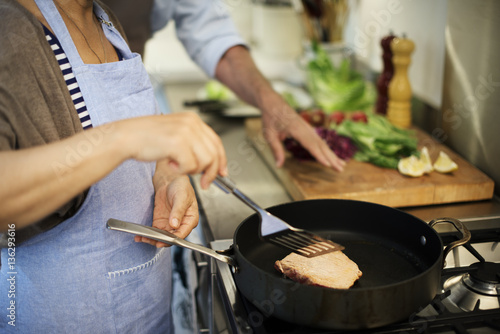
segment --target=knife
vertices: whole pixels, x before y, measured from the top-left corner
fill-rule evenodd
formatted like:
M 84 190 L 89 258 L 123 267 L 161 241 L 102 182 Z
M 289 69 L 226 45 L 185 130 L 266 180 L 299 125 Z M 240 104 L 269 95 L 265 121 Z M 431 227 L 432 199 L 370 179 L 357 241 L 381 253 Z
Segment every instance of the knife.
M 199 111 L 203 113 L 208 112 L 212 112 L 219 113 L 223 116 L 232 117 L 256 117 L 261 116 L 260 110 L 254 107 L 240 101 L 231 101 L 209 100 L 192 100 L 190 101 L 185 101 L 183 106 L 190 107 L 198 107 Z

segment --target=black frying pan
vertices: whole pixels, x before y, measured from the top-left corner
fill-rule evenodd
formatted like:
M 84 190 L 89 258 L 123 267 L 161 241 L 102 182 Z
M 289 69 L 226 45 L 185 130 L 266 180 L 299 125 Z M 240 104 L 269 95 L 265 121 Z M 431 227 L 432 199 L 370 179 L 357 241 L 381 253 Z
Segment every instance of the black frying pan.
M 143 226 L 110 219 L 108 223 L 108 228 L 136 234 L 199 251 L 232 265 L 234 269 L 234 278 L 239 291 L 265 315 L 271 315 L 290 322 L 315 327 L 330 329 L 352 329 L 373 328 L 408 319 L 411 315 L 430 302 L 439 290 L 443 260 L 451 249 L 468 241 L 470 234 L 459 221 L 451 218 L 444 218 L 427 223 L 411 215 L 396 209 L 372 203 L 348 200 L 325 199 L 293 202 L 272 207 L 267 210 L 294 226 L 315 232 L 345 246 L 344 253 L 357 263 L 364 275 L 348 290 L 303 285 L 283 277 L 274 267 L 274 262 L 285 257 L 290 252 L 263 240 L 259 237 L 259 218 L 256 213 L 244 220 L 235 231 L 233 249 L 221 253 L 187 242 L 166 232 Z M 465 235 L 463 239 L 450 245 L 443 252 L 443 244 L 431 225 L 440 222 L 450 222 Z
M 289 322 L 329 329 L 357 329 L 378 327 L 407 319 L 422 306 L 426 306 L 435 296 L 440 287 L 441 270 L 443 266 L 443 244 L 434 229 L 422 220 L 396 209 L 366 202 L 345 200 L 326 199 L 294 202 L 272 207 L 267 210 L 294 226 L 308 229 L 345 246 L 344 253 L 359 265 L 363 275 L 349 290 L 339 290 L 299 284 L 283 277 L 273 266 L 275 261 L 286 256 L 288 251 L 261 240 L 258 236 L 258 216 L 252 215 L 241 223 L 234 235 L 234 249 L 239 269 L 234 275 L 237 286 L 241 293 L 266 315 L 271 315 Z M 463 231 L 462 223 L 447 218 L 432 222 L 450 221 Z

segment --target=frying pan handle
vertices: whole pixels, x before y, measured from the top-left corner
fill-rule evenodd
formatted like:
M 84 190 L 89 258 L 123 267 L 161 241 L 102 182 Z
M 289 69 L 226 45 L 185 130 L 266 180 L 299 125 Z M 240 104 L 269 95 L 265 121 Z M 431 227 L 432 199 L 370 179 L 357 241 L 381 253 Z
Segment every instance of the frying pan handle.
M 466 244 L 471 238 L 471 234 L 469 230 L 465 226 L 462 222 L 457 219 L 451 218 L 445 217 L 447 218 L 441 218 L 432 220 L 429 224 L 432 227 L 440 223 L 449 223 L 453 225 L 462 235 L 462 239 L 455 241 L 451 243 L 444 249 L 443 258 L 443 268 L 446 264 L 445 260 L 450 251 L 455 248 L 462 245 Z
M 106 225 L 108 229 L 129 233 L 145 237 L 159 241 L 193 250 L 204 254 L 235 267 L 237 270 L 236 262 L 232 257 L 225 255 L 220 252 L 211 249 L 182 239 L 173 234 L 163 230 L 153 227 L 127 222 L 115 219 L 109 219 Z

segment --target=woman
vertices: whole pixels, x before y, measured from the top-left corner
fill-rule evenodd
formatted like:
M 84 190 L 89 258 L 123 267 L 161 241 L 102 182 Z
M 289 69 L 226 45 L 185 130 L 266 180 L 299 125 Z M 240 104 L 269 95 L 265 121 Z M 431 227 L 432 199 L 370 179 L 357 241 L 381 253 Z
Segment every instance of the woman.
M 157 115 L 152 88 L 139 56 L 131 52 L 122 36 L 118 22 L 98 3 L 87 0 L 18 0 L 0 0 L 0 132 L 0 229 L 4 234 L 1 263 L 0 292 L 0 307 L 3 311 L 0 332 L 39 333 L 151 333 L 171 332 L 170 297 L 170 258 L 168 248 L 159 248 L 133 241 L 129 235 L 106 230 L 104 222 L 111 217 L 159 227 L 184 237 L 197 225 L 198 213 L 194 193 L 185 174 L 203 172 L 202 187 L 206 188 L 218 174 L 226 175 L 226 158 L 222 144 L 216 134 L 194 114 Z M 142 241 L 158 246 L 163 244 L 137 237 L 135 241 Z

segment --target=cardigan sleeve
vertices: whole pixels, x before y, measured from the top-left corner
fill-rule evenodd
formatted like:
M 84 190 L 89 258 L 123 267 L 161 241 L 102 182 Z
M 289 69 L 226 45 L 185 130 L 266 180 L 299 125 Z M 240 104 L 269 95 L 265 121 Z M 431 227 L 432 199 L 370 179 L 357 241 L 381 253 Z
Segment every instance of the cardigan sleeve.
M 0 9 L 0 76 L 0 151 L 11 150 L 20 150 L 46 144 L 72 136 L 83 130 L 57 61 L 44 35 L 41 23 L 23 7 L 14 0 L 3 0 Z M 75 214 L 85 199 L 87 191 L 80 194 L 47 217 L 24 228 L 16 231 L 16 245 L 55 226 Z M 4 234 L 0 238 L 0 247 L 5 247 L 6 238 Z
M 11 6 L 0 6 L 0 15 L 2 19 L 0 26 L 0 149 L 22 149 L 45 144 L 66 138 L 83 130 L 57 61 L 45 38 L 41 23 L 22 6 L 13 4 L 18 2 L 10 0 Z

